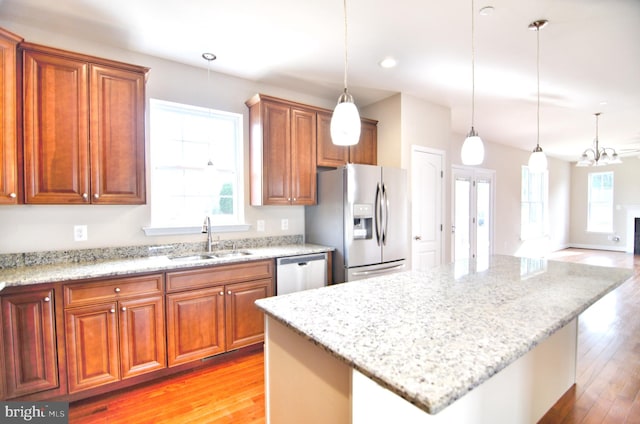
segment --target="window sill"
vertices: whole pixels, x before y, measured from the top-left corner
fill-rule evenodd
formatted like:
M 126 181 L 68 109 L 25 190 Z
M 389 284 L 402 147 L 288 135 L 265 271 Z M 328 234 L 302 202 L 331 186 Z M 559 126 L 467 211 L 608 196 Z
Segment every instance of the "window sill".
M 143 227 L 142 229 L 146 236 L 154 236 L 177 235 L 198 234 L 202 233 L 202 226 L 186 226 L 184 227 Z M 212 225 L 211 228 L 212 233 L 246 232 L 251 228 L 251 224 L 235 224 L 233 225 Z

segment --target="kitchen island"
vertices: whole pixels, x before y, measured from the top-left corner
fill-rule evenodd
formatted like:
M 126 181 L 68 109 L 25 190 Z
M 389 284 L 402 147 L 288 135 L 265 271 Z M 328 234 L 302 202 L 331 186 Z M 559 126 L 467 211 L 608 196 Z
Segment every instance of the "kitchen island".
M 256 303 L 267 314 L 265 362 L 268 422 L 282 424 L 297 422 L 367 423 L 376 422 L 430 423 L 451 422 L 532 423 L 537 421 L 574 382 L 578 315 L 599 299 L 632 276 L 632 270 L 494 255 L 482 266 L 473 262 L 460 262 L 443 266 L 428 272 L 407 272 L 261 300 Z

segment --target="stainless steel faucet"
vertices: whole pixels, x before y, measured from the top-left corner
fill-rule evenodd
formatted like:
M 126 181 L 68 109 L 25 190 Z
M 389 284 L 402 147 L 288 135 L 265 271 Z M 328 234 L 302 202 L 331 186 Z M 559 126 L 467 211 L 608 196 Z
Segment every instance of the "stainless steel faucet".
M 207 235 L 207 252 L 211 253 L 212 251 L 212 235 L 210 217 L 206 215 L 202 228 L 202 233 L 206 233 Z

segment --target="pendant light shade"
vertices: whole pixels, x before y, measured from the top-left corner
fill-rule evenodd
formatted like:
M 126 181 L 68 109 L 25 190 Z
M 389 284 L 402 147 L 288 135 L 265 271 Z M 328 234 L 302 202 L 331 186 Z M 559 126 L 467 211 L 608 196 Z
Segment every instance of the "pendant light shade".
M 463 143 L 461 151 L 461 160 L 464 165 L 480 165 L 484 159 L 484 144 L 474 128 L 475 96 L 475 63 L 474 28 L 474 4 L 473 0 L 471 2 L 471 47 L 472 55 L 471 59 L 472 81 L 472 93 L 471 106 L 472 110 L 471 115 L 471 129 Z
M 361 122 L 359 114 L 352 95 L 348 93 L 347 86 L 348 55 L 347 42 L 347 7 L 346 0 L 343 1 L 344 8 L 344 92 L 339 96 L 337 104 L 332 115 L 330 126 L 330 133 L 333 144 L 343 146 L 355 145 L 359 142 L 361 129 Z
M 471 130 L 465 139 L 461 151 L 461 159 L 463 164 L 468 165 L 479 165 L 483 162 L 484 158 L 484 146 L 482 141 L 475 131 L 475 130 L 472 126 Z
M 529 24 L 529 29 L 536 31 L 537 37 L 537 144 L 529 158 L 528 166 L 531 171 L 542 171 L 547 170 L 548 164 L 547 158 L 539 144 L 540 130 L 540 65 L 539 67 L 540 60 L 539 33 L 542 28 L 547 25 L 548 21 L 546 20 L 538 20 Z
M 330 133 L 333 144 L 343 146 L 355 145 L 359 141 L 361 129 L 361 120 L 356 106 L 351 95 L 347 92 L 345 87 L 345 91 L 340 97 L 332 115 L 330 126 Z

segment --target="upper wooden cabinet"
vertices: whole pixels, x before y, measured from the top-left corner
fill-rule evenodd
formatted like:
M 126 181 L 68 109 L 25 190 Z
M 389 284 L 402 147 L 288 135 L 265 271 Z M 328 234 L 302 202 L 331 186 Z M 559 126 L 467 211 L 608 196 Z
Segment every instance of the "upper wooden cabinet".
M 47 204 L 142 204 L 146 202 L 144 125 L 146 68 L 92 57 L 29 43 L 22 43 L 23 77 L 24 165 L 25 202 Z
M 317 123 L 318 121 L 317 138 L 317 166 L 328 167 L 338 167 L 350 163 L 377 165 L 377 121 L 365 118 L 361 118 L 361 135 L 358 144 L 349 147 L 343 146 L 337 146 L 332 143 L 330 132 L 330 124 L 332 112 L 328 111 L 324 112 L 318 112 Z
M 246 102 L 250 112 L 250 139 L 251 205 L 311 205 L 316 203 L 316 110 L 303 105 L 259 94 Z
M 1 113 L 0 136 L 0 204 L 17 204 L 19 199 L 18 184 L 18 168 L 17 145 L 18 140 L 17 109 L 17 77 L 16 73 L 17 65 L 17 44 L 23 40 L 19 37 L 0 28 L 0 109 Z

